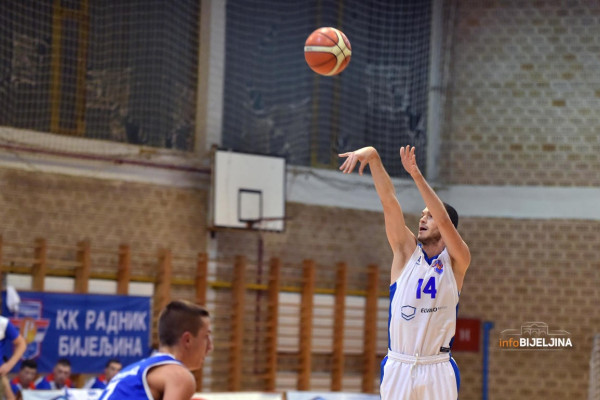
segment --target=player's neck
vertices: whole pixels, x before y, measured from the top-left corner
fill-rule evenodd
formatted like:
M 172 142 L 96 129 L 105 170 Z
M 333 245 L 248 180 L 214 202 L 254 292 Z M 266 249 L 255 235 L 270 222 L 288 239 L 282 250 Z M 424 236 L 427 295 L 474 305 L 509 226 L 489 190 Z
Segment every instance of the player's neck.
M 421 243 L 421 246 L 428 259 L 431 259 L 439 255 L 444 250 L 445 246 L 444 242 L 442 240 L 438 240 L 438 241 L 431 243 L 432 242 L 426 243 Z
M 180 360 L 181 355 L 177 348 L 175 347 L 164 346 L 160 346 L 157 351 L 158 353 L 167 354 L 173 357 L 178 360 Z

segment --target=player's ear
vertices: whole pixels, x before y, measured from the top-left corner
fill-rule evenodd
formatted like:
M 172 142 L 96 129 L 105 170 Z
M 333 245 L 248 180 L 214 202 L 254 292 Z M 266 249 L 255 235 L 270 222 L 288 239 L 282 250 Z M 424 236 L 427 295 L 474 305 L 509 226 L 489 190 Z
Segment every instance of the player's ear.
M 186 331 L 182 334 L 180 343 L 186 346 L 190 344 L 192 337 L 191 333 L 187 331 Z

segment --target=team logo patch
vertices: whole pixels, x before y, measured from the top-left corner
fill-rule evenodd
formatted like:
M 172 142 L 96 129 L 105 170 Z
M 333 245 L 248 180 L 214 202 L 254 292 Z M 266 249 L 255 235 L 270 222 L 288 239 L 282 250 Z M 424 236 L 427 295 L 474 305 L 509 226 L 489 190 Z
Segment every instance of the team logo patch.
M 432 266 L 438 274 L 441 274 L 443 271 L 443 263 L 438 259 L 436 259 L 432 265 Z

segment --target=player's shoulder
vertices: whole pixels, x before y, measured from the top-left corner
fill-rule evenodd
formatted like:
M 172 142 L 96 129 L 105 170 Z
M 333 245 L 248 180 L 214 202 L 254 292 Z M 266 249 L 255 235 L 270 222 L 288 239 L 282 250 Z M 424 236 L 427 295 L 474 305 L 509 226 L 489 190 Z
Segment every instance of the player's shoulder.
M 418 242 L 415 236 L 408 227 L 404 226 L 404 237 L 401 241 L 397 243 L 397 246 L 392 246 L 392 250 L 395 256 L 398 260 L 402 262 L 402 267 L 410 260 L 418 246 Z
M 178 392 L 182 397 L 180 398 L 190 398 L 194 393 L 196 389 L 196 382 L 195 378 L 191 372 L 185 367 L 181 365 L 176 365 L 174 364 L 166 366 L 171 369 L 170 379 L 167 382 L 170 387 Z
M 409 240 L 406 244 L 404 248 L 404 261 L 405 265 L 411 262 L 411 261 L 415 262 L 419 261 L 419 257 L 422 257 L 423 253 L 421 246 L 414 235 L 412 237 L 413 240 Z
M 160 375 L 169 379 L 181 381 L 185 381 L 190 379 L 195 380 L 195 379 L 191 372 L 182 364 L 176 360 L 173 360 L 173 362 L 169 362 L 157 363 L 150 367 L 152 371 L 160 370 Z
M 194 377 L 187 367 L 180 363 L 174 363 L 172 364 L 166 364 L 165 363 L 164 368 L 168 369 L 170 374 L 174 375 L 173 376 L 183 380 L 187 380 L 191 379 L 194 380 Z
M 196 386 L 196 382 L 194 377 L 190 371 L 182 364 L 170 363 L 157 365 L 150 370 L 147 375 L 148 386 L 156 388 L 161 392 L 170 388 L 177 390 L 179 392 L 193 394 Z
M 415 238 L 414 244 L 412 243 L 408 243 L 403 247 L 402 251 L 394 252 L 393 257 L 391 271 L 391 285 L 401 276 L 407 265 L 408 265 L 412 262 L 416 262 L 421 254 L 421 251 Z

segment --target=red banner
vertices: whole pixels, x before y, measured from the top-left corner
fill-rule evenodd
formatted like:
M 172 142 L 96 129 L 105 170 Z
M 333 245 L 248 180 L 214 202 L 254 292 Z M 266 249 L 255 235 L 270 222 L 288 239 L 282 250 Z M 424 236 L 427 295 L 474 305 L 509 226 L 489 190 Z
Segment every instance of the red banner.
M 475 352 L 479 352 L 480 348 L 480 341 L 481 323 L 479 319 L 458 318 L 457 320 L 455 336 L 452 346 L 452 352 L 458 351 Z

